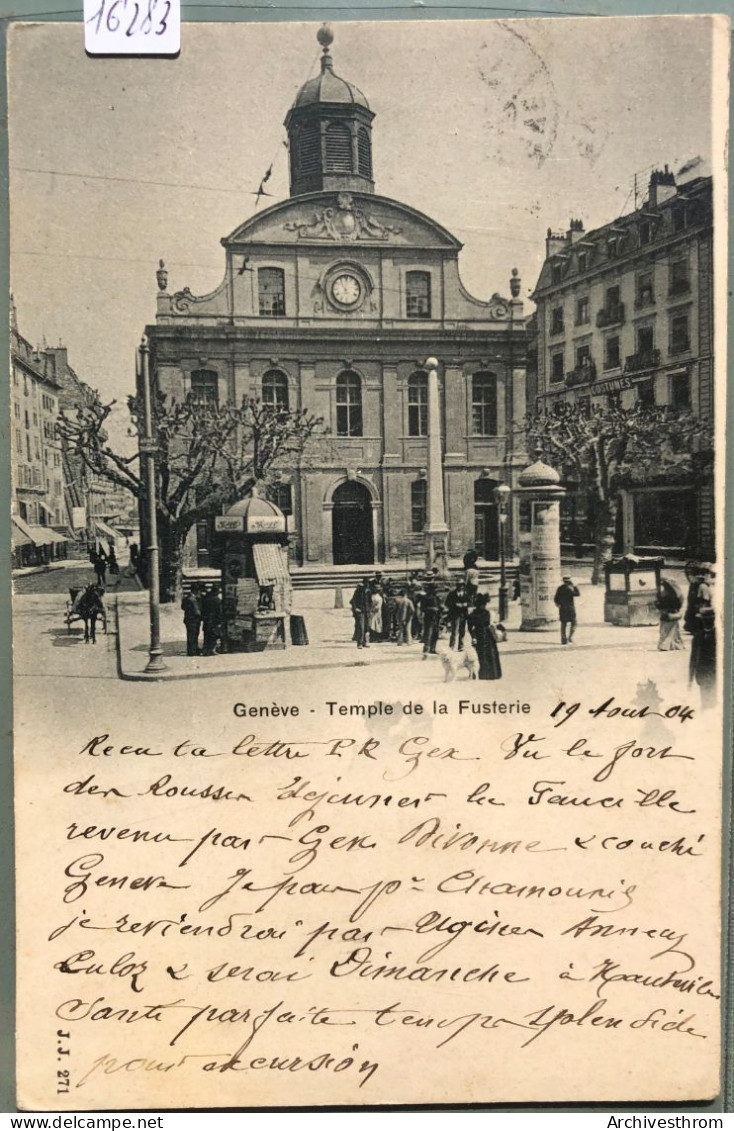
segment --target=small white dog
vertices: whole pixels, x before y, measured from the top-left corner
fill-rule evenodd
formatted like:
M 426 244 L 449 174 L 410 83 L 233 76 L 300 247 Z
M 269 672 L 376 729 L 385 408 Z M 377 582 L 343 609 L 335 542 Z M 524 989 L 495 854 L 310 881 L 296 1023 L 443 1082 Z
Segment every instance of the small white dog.
M 469 679 L 477 679 L 479 667 L 477 652 L 471 642 L 466 642 L 462 652 L 455 651 L 445 648 L 439 649 L 438 654 L 444 669 L 444 682 L 448 682 L 456 678 L 459 671 L 462 667 L 466 669 Z

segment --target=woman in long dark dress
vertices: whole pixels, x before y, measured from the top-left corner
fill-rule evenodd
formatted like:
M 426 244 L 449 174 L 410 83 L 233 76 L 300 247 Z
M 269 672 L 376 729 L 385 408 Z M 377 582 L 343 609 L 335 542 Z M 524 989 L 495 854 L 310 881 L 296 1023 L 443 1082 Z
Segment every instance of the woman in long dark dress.
M 491 680 L 500 679 L 502 675 L 498 649 L 491 627 L 491 616 L 488 606 L 488 594 L 478 594 L 476 598 L 476 604 L 468 619 L 469 628 L 476 647 L 479 664 L 479 672 L 478 679 L 483 680 Z

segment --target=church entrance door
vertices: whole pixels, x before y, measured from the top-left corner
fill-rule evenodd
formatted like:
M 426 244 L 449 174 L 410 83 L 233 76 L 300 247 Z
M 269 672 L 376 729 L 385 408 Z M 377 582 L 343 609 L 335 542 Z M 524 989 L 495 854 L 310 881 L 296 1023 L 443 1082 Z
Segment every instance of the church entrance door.
M 369 492 L 365 486 L 355 481 L 347 481 L 338 486 L 333 495 L 332 529 L 333 541 L 333 561 L 334 565 L 353 564 L 374 564 L 374 543 L 371 500 Z

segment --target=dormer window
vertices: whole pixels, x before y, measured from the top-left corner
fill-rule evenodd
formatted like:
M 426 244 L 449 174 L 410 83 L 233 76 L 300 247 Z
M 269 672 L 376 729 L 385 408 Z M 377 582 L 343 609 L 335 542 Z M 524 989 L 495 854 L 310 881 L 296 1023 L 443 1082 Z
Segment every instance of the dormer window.
M 285 316 L 285 285 L 284 272 L 281 268 L 259 268 L 258 276 L 259 315 L 267 317 Z
M 640 246 L 648 245 L 651 241 L 651 226 L 649 221 L 641 221 L 639 228 L 639 240 Z
M 672 224 L 674 232 L 680 232 L 685 229 L 687 219 L 685 206 L 679 205 L 672 209 Z
M 579 274 L 586 271 L 588 266 L 588 257 L 587 252 L 583 251 L 578 253 L 578 257 L 577 262 Z
M 553 285 L 561 283 L 562 279 L 562 264 L 559 262 L 553 262 L 551 265 L 551 281 Z
M 617 256 L 619 249 L 619 240 L 614 236 L 607 241 L 607 254 L 609 259 L 614 258 Z

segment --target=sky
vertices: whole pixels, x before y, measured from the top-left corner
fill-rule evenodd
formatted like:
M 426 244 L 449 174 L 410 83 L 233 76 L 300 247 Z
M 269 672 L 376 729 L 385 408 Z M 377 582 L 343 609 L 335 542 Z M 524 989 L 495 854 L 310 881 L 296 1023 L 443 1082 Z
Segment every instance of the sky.
M 175 59 L 95 59 L 85 55 L 80 24 L 13 25 L 9 37 L 11 280 L 21 333 L 35 345 L 67 345 L 71 366 L 106 399 L 118 398 L 115 435 L 124 435 L 124 399 L 134 384 L 134 351 L 156 308 L 156 268 L 161 257 L 169 270 L 169 292 L 189 286 L 196 295 L 215 290 L 224 275 L 224 238 L 255 211 L 257 186 L 272 163 L 266 206 L 289 196 L 284 118 L 300 86 L 319 69 L 318 23 L 184 24 L 181 55 Z M 375 115 L 373 141 L 375 191 L 417 207 L 454 233 L 464 244 L 459 263 L 464 284 L 479 299 L 508 293 L 511 268 L 519 268 L 524 298 L 531 294 L 542 264 L 546 229 L 565 230 L 571 217 L 582 219 L 588 231 L 641 204 L 651 168 L 667 164 L 675 171 L 697 155 L 711 171 L 711 61 L 713 24 L 709 16 L 527 20 L 334 22 L 334 71 L 363 90 Z

